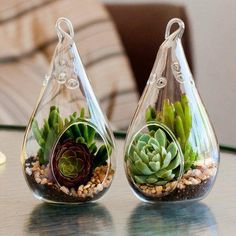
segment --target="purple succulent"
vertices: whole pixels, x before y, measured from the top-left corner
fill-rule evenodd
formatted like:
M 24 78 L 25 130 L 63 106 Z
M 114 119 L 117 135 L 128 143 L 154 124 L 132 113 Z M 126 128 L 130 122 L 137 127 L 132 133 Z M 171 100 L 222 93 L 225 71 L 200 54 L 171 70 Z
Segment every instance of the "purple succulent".
M 57 145 L 53 154 L 51 163 L 52 167 L 52 171 L 54 176 L 56 180 L 61 186 L 72 187 L 77 187 L 82 184 L 86 184 L 90 179 L 92 175 L 93 168 L 94 162 L 94 155 L 90 153 L 90 152 L 86 145 L 81 143 L 77 143 L 71 139 L 67 139 Z

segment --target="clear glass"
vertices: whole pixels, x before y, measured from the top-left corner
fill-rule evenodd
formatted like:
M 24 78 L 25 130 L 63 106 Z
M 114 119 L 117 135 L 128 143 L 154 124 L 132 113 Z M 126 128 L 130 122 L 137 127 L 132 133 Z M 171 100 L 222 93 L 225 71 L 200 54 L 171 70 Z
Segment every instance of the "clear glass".
M 141 200 L 153 202 L 160 201 L 180 201 L 199 200 L 206 196 L 210 190 L 215 180 L 219 162 L 219 147 L 211 124 L 206 111 L 195 86 L 193 78 L 186 60 L 181 41 L 184 30 L 184 23 L 179 19 L 173 19 L 167 24 L 165 40 L 158 51 L 156 60 L 132 121 L 129 128 L 125 146 L 125 169 L 128 180 L 134 192 Z M 177 22 L 179 28 L 170 34 L 171 26 Z
M 73 39 L 74 34 L 72 25 L 70 21 L 64 18 L 59 18 L 56 25 L 59 41 L 54 54 L 49 71 L 45 78 L 40 96 L 36 107 L 30 119 L 23 142 L 21 159 L 22 163 L 23 171 L 26 181 L 36 197 L 48 202 L 61 203 L 78 203 L 97 200 L 109 189 L 115 173 L 115 158 L 116 152 L 113 134 L 100 108 L 89 81 L 79 55 Z M 69 28 L 69 33 L 63 30 L 62 26 Z

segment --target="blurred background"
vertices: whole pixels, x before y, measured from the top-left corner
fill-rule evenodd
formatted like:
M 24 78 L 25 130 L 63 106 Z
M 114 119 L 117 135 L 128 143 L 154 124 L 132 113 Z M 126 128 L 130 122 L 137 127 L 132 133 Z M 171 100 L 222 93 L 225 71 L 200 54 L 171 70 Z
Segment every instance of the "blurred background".
M 27 0 L 1 0 L 0 11 L 0 123 L 4 124 L 25 125 L 33 108 L 57 41 L 54 27 L 56 19 L 61 16 L 68 17 L 72 22 L 75 28 L 75 40 L 97 96 L 104 110 L 116 129 L 126 129 L 131 119 L 139 97 L 147 80 L 158 49 L 163 40 L 166 24 L 172 17 L 178 17 L 184 20 L 186 24 L 186 32 L 183 38 L 184 48 L 198 88 L 213 123 L 220 142 L 229 145 L 236 145 L 236 127 L 235 122 L 236 110 L 235 106 L 236 96 L 236 63 L 235 59 L 236 45 L 236 2 L 232 0 L 207 0 L 203 1 L 189 0 L 95 0 Z
M 202 1 L 188 0 L 132 0 L 106 0 L 107 3 L 120 3 L 145 4 L 149 3 L 156 4 L 178 5 L 183 7 L 188 19 L 188 26 L 190 31 L 192 55 L 193 71 L 197 86 L 213 123 L 219 140 L 224 143 L 236 145 L 236 127 L 235 122 L 236 112 L 236 108 L 235 104 L 236 100 L 236 63 L 235 59 L 236 47 L 236 17 L 235 13 L 236 5 L 236 1 L 228 0 L 224 1 L 218 0 L 206 0 Z M 158 27 L 158 21 L 149 27 Z

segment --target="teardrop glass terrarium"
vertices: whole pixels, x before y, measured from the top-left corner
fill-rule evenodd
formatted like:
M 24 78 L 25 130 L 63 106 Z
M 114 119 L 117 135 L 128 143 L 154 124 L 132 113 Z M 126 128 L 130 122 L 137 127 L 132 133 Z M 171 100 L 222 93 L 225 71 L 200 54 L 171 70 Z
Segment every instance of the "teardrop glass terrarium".
M 184 30 L 184 23 L 179 19 L 172 19 L 168 24 L 166 30 L 165 40 L 158 51 L 156 60 L 144 91 L 139 103 L 133 119 L 128 131 L 125 148 L 125 167 L 127 178 L 135 194 L 144 201 L 156 202 L 157 201 L 179 201 L 198 200 L 207 195 L 213 185 L 215 180 L 219 162 L 219 147 L 211 124 L 206 111 L 197 91 L 182 47 L 181 40 Z M 176 23 L 180 27 L 170 34 L 171 26 Z
M 33 191 L 35 196 L 48 202 L 63 203 L 78 203 L 88 201 L 94 201 L 101 197 L 109 188 L 113 179 L 115 170 L 115 150 L 114 137 L 100 108 L 93 92 L 92 88 L 88 79 L 73 39 L 74 34 L 72 25 L 70 21 L 64 18 L 61 18 L 57 20 L 56 28 L 59 39 L 50 67 L 49 72 L 46 76 L 40 96 L 36 107 L 32 115 L 26 131 L 22 148 L 22 162 L 24 175 L 29 186 Z M 63 30 L 62 26 L 69 28 L 69 33 Z

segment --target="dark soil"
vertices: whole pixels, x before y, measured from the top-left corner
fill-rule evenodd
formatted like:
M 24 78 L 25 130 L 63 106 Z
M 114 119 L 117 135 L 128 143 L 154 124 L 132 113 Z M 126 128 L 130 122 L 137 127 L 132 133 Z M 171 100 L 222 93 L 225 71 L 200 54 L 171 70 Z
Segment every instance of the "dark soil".
M 211 177 L 201 182 L 200 184 L 196 185 L 185 185 L 187 186 L 183 189 L 179 189 L 177 188 L 167 195 L 162 197 L 152 196 L 148 196 L 144 195 L 131 181 L 130 183 L 137 195 L 142 195 L 142 199 L 143 197 L 145 200 L 154 202 L 157 201 L 175 201 L 196 200 L 200 199 L 210 190 L 212 183 L 212 179 L 213 181 L 214 177 Z
M 56 185 L 38 184 L 35 180 L 33 174 L 31 175 L 24 173 L 26 179 L 29 186 L 35 194 L 37 197 L 42 198 L 47 201 L 49 201 L 59 203 L 77 203 L 90 201 L 94 201 L 100 198 L 107 190 L 107 188 L 92 197 L 83 198 L 79 197 L 75 197 L 71 195 L 69 195 L 60 190 L 58 186 Z M 34 157 L 29 157 L 25 162 L 25 164 L 29 163 L 31 168 L 32 167 L 32 163 L 33 161 L 34 163 L 35 159 Z

